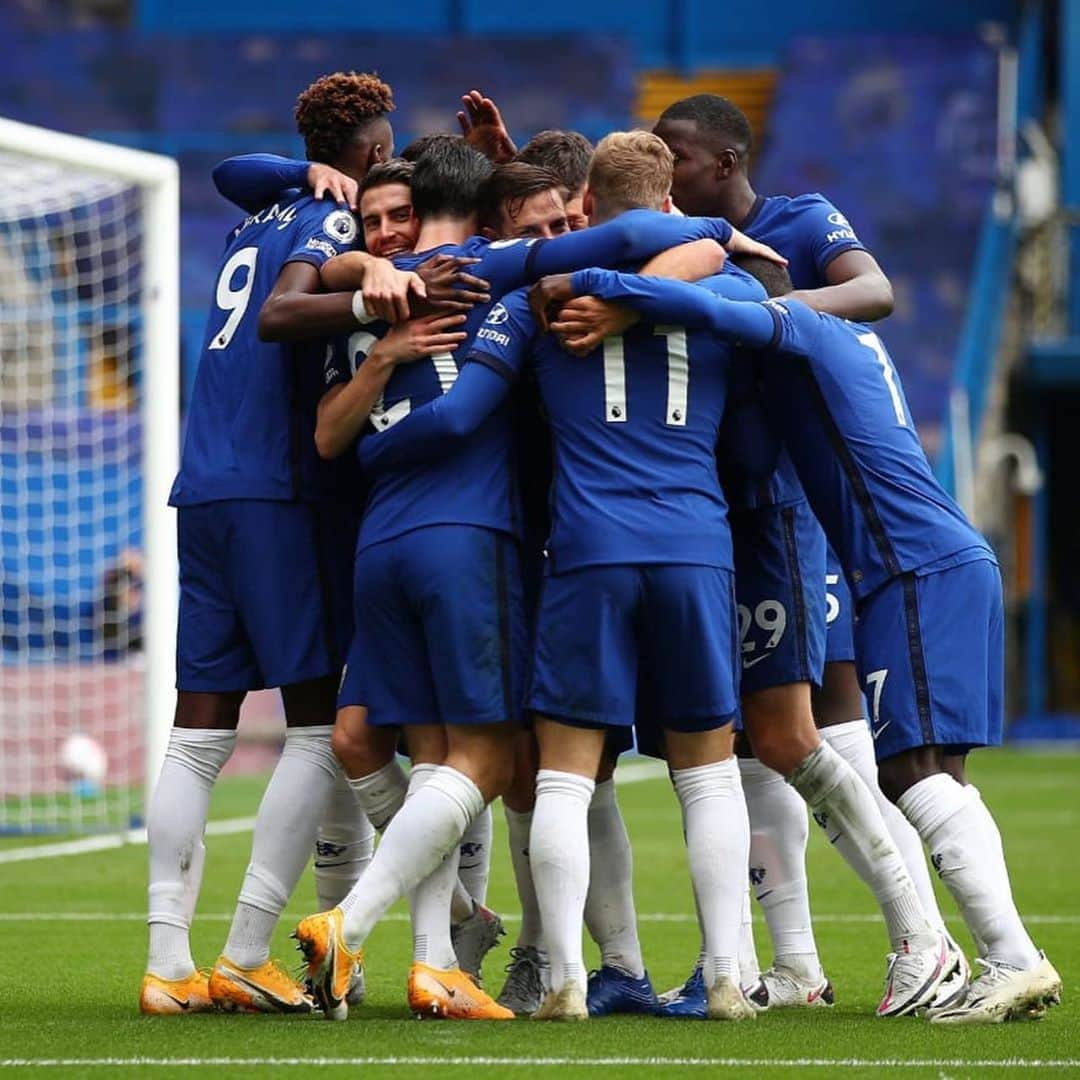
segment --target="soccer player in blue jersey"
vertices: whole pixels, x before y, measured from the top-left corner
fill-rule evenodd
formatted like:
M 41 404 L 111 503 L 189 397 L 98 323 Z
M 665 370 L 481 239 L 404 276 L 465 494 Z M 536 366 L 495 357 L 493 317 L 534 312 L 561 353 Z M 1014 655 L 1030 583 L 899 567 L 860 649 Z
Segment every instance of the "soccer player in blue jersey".
M 859 683 L 868 697 L 881 785 L 918 832 L 981 953 L 981 972 L 951 1001 L 928 1009 L 935 1024 L 976 1024 L 1038 1016 L 1060 999 L 1061 977 L 1029 938 L 1014 904 L 998 828 L 976 789 L 957 780 L 949 759 L 1000 742 L 1002 721 L 1003 622 L 1000 572 L 991 549 L 933 477 L 914 428 L 895 366 L 879 337 L 866 326 L 821 313 L 789 297 L 760 304 L 734 303 L 682 284 L 589 270 L 558 286 L 567 293 L 589 293 L 631 304 L 646 318 L 711 329 L 723 339 L 761 351 L 752 360 L 773 429 L 781 434 L 813 509 L 839 559 L 856 604 L 855 649 Z M 785 274 L 768 291 L 790 293 Z M 773 268 L 760 268 L 765 280 L 778 276 Z M 799 771 L 814 767 L 813 757 Z
M 752 822 L 751 875 L 775 944 L 774 964 L 762 977 L 765 993 L 761 992 L 748 920 L 743 952 L 743 981 L 756 1000 L 768 998 L 771 1006 L 827 1004 L 832 990 L 821 969 L 811 927 L 805 872 L 807 817 L 804 803 L 779 775 L 797 750 L 789 728 L 794 719 L 806 730 L 813 714 L 826 740 L 848 760 L 872 790 L 934 926 L 944 929 L 917 836 L 877 787 L 870 736 L 851 659 L 851 602 L 835 565 L 826 566 L 822 583 L 822 541 L 789 463 L 783 461 L 768 485 L 735 482 L 731 494 L 742 629 L 744 717 L 756 736 L 757 761 L 743 740 L 739 743 L 744 786 Z M 752 134 L 745 116 L 727 99 L 705 93 L 673 104 L 662 116 L 655 130 L 677 154 L 673 195 L 682 209 L 721 214 L 743 222 L 749 233 L 788 256 L 792 276 L 812 305 L 845 317 L 874 320 L 891 311 L 890 284 L 837 209 L 820 195 L 766 198 L 755 195 L 746 172 Z M 591 347 L 599 333 L 623 329 L 625 321 L 590 323 L 599 313 L 584 300 L 571 305 L 553 326 L 572 346 Z M 671 1011 L 701 1007 L 700 981 L 694 977 Z M 963 975 L 963 956 L 956 948 L 956 962 Z
M 824 668 L 814 665 L 802 686 L 784 685 L 799 671 L 782 656 L 801 637 L 793 624 L 771 659 L 765 650 L 775 631 L 760 632 L 756 613 L 766 614 L 785 589 L 802 590 L 815 601 L 809 624 L 820 619 L 820 531 L 815 529 L 786 462 L 777 473 L 792 480 L 792 498 L 750 496 L 741 519 L 749 534 L 735 537 L 741 589 L 754 620 L 743 646 L 758 646 L 757 654 L 744 653 L 744 694 L 749 693 L 747 712 L 763 711 L 762 717 L 750 716 L 756 758 L 743 757 L 743 780 L 752 822 L 752 874 L 775 947 L 774 965 L 764 975 L 772 1007 L 824 1001 L 815 991 L 825 985 L 811 927 L 805 872 L 806 812 L 793 790 L 777 776 L 791 763 L 782 751 L 792 745 L 787 728 L 765 713 L 806 712 L 805 682 L 811 684 L 813 716 L 824 740 L 848 761 L 870 788 L 934 927 L 946 933 L 918 836 L 880 791 L 874 769 L 873 746 L 853 662 L 852 600 L 836 561 L 826 549 Z M 799 298 L 817 310 L 867 323 L 892 312 L 892 286 L 842 213 L 822 195 L 764 196 L 755 193 L 747 173 L 753 133 L 745 116 L 730 100 L 704 93 L 678 101 L 664 111 L 655 129 L 678 157 L 672 194 L 685 212 L 721 214 L 788 257 L 788 271 Z M 791 573 L 783 573 L 781 562 L 760 557 L 760 551 L 780 544 L 785 515 L 796 529 L 798 557 Z M 962 952 L 952 943 L 957 972 L 948 985 L 961 985 L 968 971 Z M 807 634 L 807 652 L 818 659 L 818 642 Z M 795 624 L 796 606 L 787 604 L 788 620 Z
M 687 829 L 696 893 L 702 898 L 711 1014 L 733 1020 L 754 1016 L 739 991 L 736 955 L 748 827 L 731 750 L 730 721 L 736 707 L 733 590 L 724 501 L 712 462 L 724 402 L 726 352 L 715 355 L 677 327 L 646 328 L 608 351 L 602 376 L 537 337 L 524 294 L 515 292 L 489 312 L 454 389 L 361 445 L 361 461 L 375 469 L 401 468 L 431 455 L 448 436 L 470 443 L 503 411 L 509 383 L 531 358 L 553 429 L 557 462 L 549 566 L 541 603 L 529 706 L 536 711 L 541 758 L 530 853 L 551 961 L 551 989 L 536 1018 L 577 1019 L 587 1015 L 580 931 L 588 876 L 588 812 L 608 728 L 633 724 L 638 680 L 648 680 L 658 703 Z M 585 201 L 593 221 L 634 219 L 640 229 L 650 224 L 639 208 L 658 208 L 668 200 L 672 156 L 656 137 L 640 132 L 608 136 L 596 150 Z M 670 357 L 667 377 L 650 378 L 656 350 Z M 651 623 L 667 630 L 640 634 L 633 627 Z M 737 286 L 755 296 L 756 285 L 745 281 Z M 637 497 L 643 487 L 655 492 L 649 501 Z
M 390 902 L 415 884 L 431 890 L 452 860 L 443 858 L 470 822 L 506 784 L 513 725 L 518 716 L 524 631 L 516 539 L 521 523 L 505 460 L 512 413 L 503 407 L 449 458 L 378 472 L 362 524 L 356 566 L 356 633 L 349 666 L 374 725 L 404 725 L 411 750 L 440 764 L 392 821 L 361 888 L 352 892 L 339 909 L 303 920 L 296 933 L 309 958 L 309 969 L 332 1015 L 341 1015 L 343 978 L 365 937 Z M 396 260 L 403 269 L 437 252 L 480 258 L 472 270 L 490 284 L 493 298 L 528 281 L 552 265 L 639 262 L 675 244 L 706 238 L 732 242 L 728 223 L 632 211 L 596 230 L 547 240 L 491 242 L 476 237 L 478 196 L 492 166 L 460 140 L 434 140 L 416 164 L 412 184 L 414 208 L 422 224 L 417 254 Z M 513 1015 L 484 998 L 453 969 L 454 957 L 445 940 L 429 940 L 410 973 L 410 1001 L 418 1011 L 497 1017 Z M 457 365 L 451 357 L 439 357 L 432 365 L 396 370 L 370 420 L 376 433 L 389 431 L 423 403 L 442 396 L 457 380 Z M 404 654 L 411 670 L 431 672 L 427 679 L 395 679 Z M 475 310 L 465 324 L 479 338 L 496 331 L 479 325 Z M 350 256 L 337 260 L 342 284 L 348 283 Z M 417 605 L 427 595 L 438 596 L 438 604 Z
M 360 297 L 323 295 L 318 270 L 327 259 L 352 247 L 357 227 L 351 214 L 298 191 L 253 213 L 230 235 L 219 270 L 188 422 L 180 469 L 169 501 L 177 507 L 181 585 L 177 657 L 178 706 L 165 762 L 150 805 L 149 957 L 140 995 L 142 1011 L 178 1013 L 205 1010 L 215 1003 L 242 1010 L 307 1011 L 311 999 L 268 957 L 271 931 L 308 857 L 337 773 L 329 743 L 336 685 L 350 619 L 348 605 L 330 586 L 329 574 L 347 570 L 355 521 L 351 489 L 315 456 L 312 438 L 324 348 L 300 343 L 355 328 Z M 281 686 L 288 724 L 285 747 L 259 810 L 251 858 L 228 940 L 212 976 L 196 969 L 190 954 L 189 929 L 203 863 L 203 835 L 212 785 L 234 746 L 240 705 L 248 689 Z M 374 76 L 337 74 L 320 79 L 298 98 L 297 123 L 311 157 L 359 179 L 373 163 L 392 153 L 391 90 Z M 417 282 L 383 263 L 377 292 L 389 281 L 402 299 Z

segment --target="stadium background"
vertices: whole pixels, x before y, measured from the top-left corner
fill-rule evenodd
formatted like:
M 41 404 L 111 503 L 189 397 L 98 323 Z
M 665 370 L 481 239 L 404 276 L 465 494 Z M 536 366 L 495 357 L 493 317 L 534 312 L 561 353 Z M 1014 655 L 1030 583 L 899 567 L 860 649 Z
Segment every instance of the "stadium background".
M 542 127 L 574 127 L 595 138 L 614 128 L 650 123 L 668 102 L 700 89 L 724 93 L 746 110 L 758 135 L 751 178 L 763 193 L 821 190 L 843 209 L 893 281 L 897 308 L 882 329 L 900 368 L 921 436 L 939 474 L 991 537 L 1003 561 L 1009 598 L 1009 718 L 1011 739 L 1080 737 L 1080 565 L 1074 555 L 1080 527 L 1070 468 L 1076 456 L 1080 334 L 1080 282 L 1067 272 L 1080 199 L 1080 1 L 994 0 L 871 5 L 855 0 L 704 3 L 699 0 L 559 0 L 541 5 L 480 4 L 474 0 L 410 0 L 388 5 L 221 0 L 15 0 L 0 6 L 0 115 L 175 156 L 181 164 L 182 402 L 187 399 L 221 239 L 238 217 L 209 183 L 211 165 L 227 154 L 256 150 L 301 154 L 290 116 L 296 92 L 326 70 L 375 69 L 395 87 L 398 145 L 421 132 L 452 129 L 459 94 L 475 85 L 496 97 L 519 144 Z M 28 631 L 26 599 L 78 610 L 117 558 L 140 541 L 138 514 L 110 518 L 114 530 L 58 584 L 54 567 L 38 580 L 15 555 L 24 538 L 12 527 L 0 529 L 3 664 L 34 657 L 79 665 L 86 648 L 78 633 L 59 638 Z M 84 433 L 138 443 L 138 411 L 82 393 L 61 439 L 77 458 Z M 273 730 L 273 695 L 251 701 L 246 731 Z M 16 453 L 10 425 L 25 421 L 0 401 L 0 455 Z M 76 673 L 71 695 L 72 727 L 80 726 Z M 115 483 L 139 489 L 121 463 Z
M 401 906 L 374 935 L 368 955 L 368 1000 L 354 1023 L 331 1026 L 310 1018 L 139 1018 L 135 998 L 145 956 L 145 850 L 135 833 L 67 837 L 18 835 L 48 798 L 89 806 L 57 767 L 58 734 L 100 728 L 101 716 L 142 716 L 137 625 L 119 651 L 85 639 L 79 613 L 140 544 L 140 411 L 129 397 L 96 392 L 92 363 L 124 368 L 123 343 L 100 316 L 101 339 L 62 369 L 80 385 L 44 380 L 32 411 L 12 401 L 5 263 L 0 257 L 0 786 L 0 808 L 0 848 L 0 1070 L 32 1066 L 65 1076 L 174 1075 L 183 1067 L 265 1076 L 332 1068 L 377 1077 L 402 1069 L 519 1077 L 552 1067 L 571 1075 L 696 1075 L 725 1066 L 764 1076 L 878 1077 L 889 1067 L 926 1080 L 1079 1069 L 1080 869 L 1071 855 L 1078 817 L 1080 715 L 1080 516 L 1072 476 L 1080 428 L 1080 275 L 1069 275 L 1070 249 L 1080 250 L 1080 0 L 890 0 L 772 0 L 551 0 L 535 5 L 436 0 L 365 4 L 350 0 L 0 0 L 0 116 L 172 155 L 181 162 L 183 400 L 187 400 L 222 238 L 238 217 L 212 190 L 209 168 L 224 155 L 256 150 L 300 153 L 290 118 L 296 92 L 327 70 L 376 68 L 396 89 L 398 145 L 421 131 L 452 130 L 459 94 L 475 85 L 496 97 L 518 142 L 544 126 L 576 127 L 591 136 L 653 119 L 670 100 L 703 89 L 727 94 L 748 112 L 759 138 L 751 178 L 763 194 L 822 190 L 844 210 L 894 282 L 897 310 L 881 328 L 901 371 L 922 438 L 944 482 L 973 510 L 1003 559 L 1009 601 L 1009 737 L 1042 745 L 977 756 L 971 773 L 1000 821 L 1020 911 L 1065 978 L 1066 1002 L 1044 1023 L 961 1033 L 874 1020 L 884 942 L 875 905 L 813 830 L 808 861 L 817 940 L 838 997 L 834 1010 L 769 1014 L 753 1025 L 700 1025 L 615 1017 L 568 1033 L 562 1025 L 419 1025 L 407 1019 L 402 982 L 411 946 Z M 677 810 L 662 772 L 634 762 L 621 769 L 620 800 L 635 849 L 635 889 L 645 955 L 658 988 L 681 981 L 698 942 Z M 201 963 L 219 951 L 247 861 L 262 776 L 228 776 L 215 791 L 193 947 Z M 101 478 L 105 489 L 129 493 L 126 513 L 105 515 L 109 531 L 61 566 L 25 556 L 28 535 L 16 524 L 76 498 L 82 465 L 106 444 L 118 449 Z M 253 696 L 232 772 L 260 773 L 271 763 L 280 733 L 273 694 Z M 491 902 L 512 926 L 517 908 L 501 814 L 496 814 Z M 110 732 L 110 783 L 139 780 L 141 732 Z M 309 874 L 281 920 L 272 955 L 289 956 L 288 929 L 315 903 Z M 23 460 L 21 439 L 46 426 L 61 461 Z M 51 828 L 115 829 L 118 816 L 62 813 Z M 42 708 L 21 727 L 8 702 Z M 28 753 L 43 766 L 24 777 L 12 764 Z M 952 929 L 961 933 L 953 904 L 938 890 Z M 494 981 L 505 947 L 488 961 Z

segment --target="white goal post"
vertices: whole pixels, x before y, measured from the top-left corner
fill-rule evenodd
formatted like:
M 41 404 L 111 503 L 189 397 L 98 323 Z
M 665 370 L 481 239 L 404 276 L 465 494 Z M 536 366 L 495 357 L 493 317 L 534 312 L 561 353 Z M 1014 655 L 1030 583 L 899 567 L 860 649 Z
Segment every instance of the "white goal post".
M 0 832 L 127 828 L 140 819 L 161 766 L 172 720 L 177 579 L 175 519 L 166 504 L 179 455 L 179 169 L 169 158 L 0 118 L 0 437 L 0 560 L 4 638 L 0 652 Z M 113 758 L 127 757 L 126 773 L 95 778 L 95 734 L 85 729 L 99 710 L 118 718 L 103 749 Z M 141 561 L 141 602 L 117 594 L 129 581 L 115 551 L 131 535 L 138 538 L 129 557 Z M 110 785 L 126 790 L 108 809 L 93 809 Z M 104 566 L 107 594 L 89 595 L 101 581 Z M 50 728 L 57 710 L 65 712 L 64 727 Z M 95 782 L 80 792 L 73 785 L 82 778 Z

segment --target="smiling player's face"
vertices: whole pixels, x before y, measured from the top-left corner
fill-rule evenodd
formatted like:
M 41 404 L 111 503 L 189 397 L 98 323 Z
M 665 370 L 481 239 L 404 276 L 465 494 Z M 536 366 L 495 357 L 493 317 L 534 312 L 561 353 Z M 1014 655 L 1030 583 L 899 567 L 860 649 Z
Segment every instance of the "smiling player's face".
M 708 216 L 719 213 L 718 206 L 719 193 L 718 158 L 705 144 L 694 122 L 687 120 L 666 120 L 659 123 L 653 132 L 662 139 L 675 156 L 672 192 L 673 202 L 684 214 Z
M 569 229 L 566 209 L 558 191 L 553 189 L 529 196 L 524 200 L 513 217 L 508 213 L 507 202 L 503 204 L 500 216 L 500 237 L 504 239 L 517 238 L 540 238 L 547 239 L 566 233 Z
M 413 212 L 410 189 L 406 184 L 381 184 L 363 193 L 360 203 L 360 212 L 364 233 L 365 247 L 368 252 L 376 257 L 387 258 L 413 250 L 419 234 L 420 224 Z

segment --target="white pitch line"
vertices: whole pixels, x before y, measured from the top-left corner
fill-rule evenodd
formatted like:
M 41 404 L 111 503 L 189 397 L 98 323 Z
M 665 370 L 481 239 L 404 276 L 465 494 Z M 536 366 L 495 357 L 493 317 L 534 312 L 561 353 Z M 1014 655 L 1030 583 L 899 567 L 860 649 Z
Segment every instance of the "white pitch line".
M 93 836 L 72 840 L 0 850 L 0 864 L 92 853 L 119 848 L 128 844 L 146 844 L 146 830 L 141 829 Z M 660 760 L 627 763 L 616 771 L 616 780 L 619 785 L 638 783 L 667 777 L 667 768 Z M 228 835 L 252 831 L 255 817 L 237 817 L 209 821 L 206 828 L 206 835 Z
M 146 918 L 145 912 L 0 912 L 0 923 L 41 922 L 141 922 Z M 851 924 L 873 924 L 882 922 L 880 915 L 863 913 L 820 913 L 813 916 L 814 923 Z M 694 913 L 682 912 L 678 913 L 638 913 L 638 921 L 644 923 L 671 923 L 678 924 L 697 923 Z M 1080 925 L 1080 914 L 1024 915 L 1023 922 L 1034 925 Z M 196 912 L 196 921 L 229 922 L 234 914 L 223 912 Z M 386 915 L 379 921 L 406 922 L 409 918 L 408 914 L 394 912 Z M 299 919 L 307 912 L 287 911 L 281 915 L 282 920 Z M 500 914 L 502 922 L 520 922 L 520 913 Z M 764 917 L 755 911 L 754 922 L 764 922 Z M 954 916 L 953 921 L 959 925 L 960 919 Z
M 0 1068 L 127 1067 L 225 1067 L 265 1068 L 270 1067 L 291 1067 L 308 1069 L 312 1067 L 421 1066 L 564 1068 L 573 1066 L 662 1068 L 681 1067 L 721 1068 L 845 1068 L 932 1069 L 955 1068 L 995 1069 L 1080 1068 L 1080 1059 L 978 1059 L 768 1058 L 762 1058 L 570 1057 L 404 1056 L 370 1057 L 271 1057 L 249 1058 L 222 1057 L 186 1058 L 104 1058 L 0 1059 Z
M 101 835 L 91 836 L 73 840 L 0 850 L 0 864 L 92 853 L 120 848 L 126 845 L 145 845 L 147 841 L 145 828 Z M 228 835 L 252 831 L 255 817 L 238 817 L 209 821 L 205 830 L 207 835 Z

